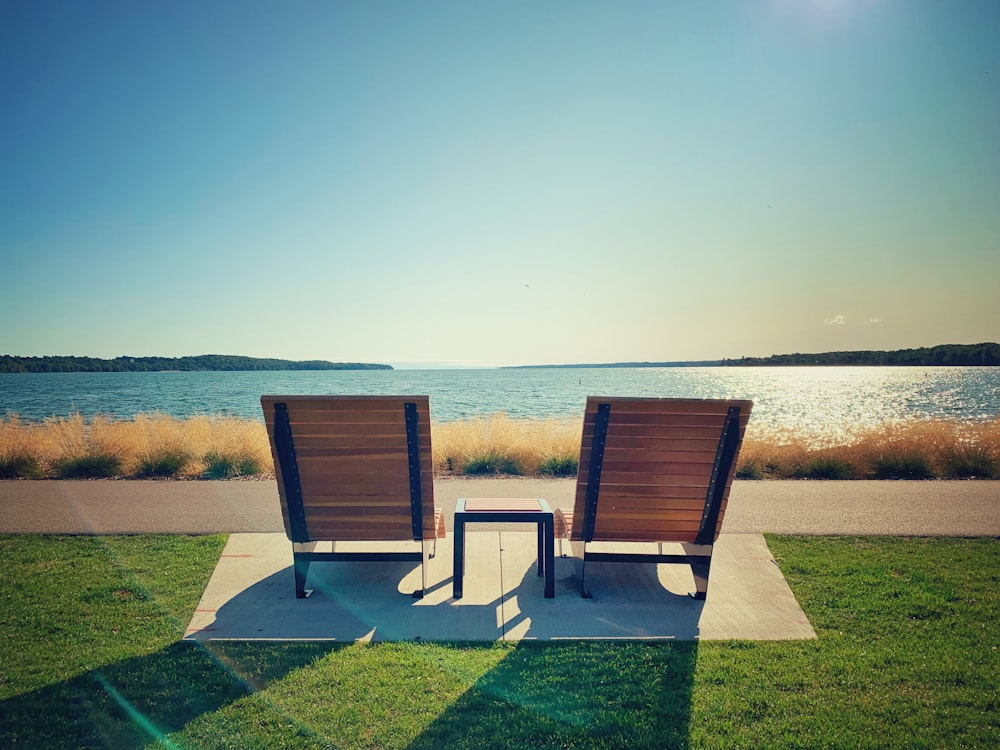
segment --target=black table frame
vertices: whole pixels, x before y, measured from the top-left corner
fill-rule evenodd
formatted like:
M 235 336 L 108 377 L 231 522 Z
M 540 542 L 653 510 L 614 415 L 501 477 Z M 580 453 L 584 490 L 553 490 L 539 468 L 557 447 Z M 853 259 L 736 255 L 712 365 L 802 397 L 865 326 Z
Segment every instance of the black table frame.
M 545 499 L 535 498 L 540 510 L 530 511 L 507 510 L 475 511 L 466 510 L 466 498 L 458 498 L 454 515 L 454 545 L 453 598 L 460 599 L 463 595 L 463 579 L 465 563 L 465 523 L 537 523 L 538 551 L 538 576 L 545 575 L 544 590 L 544 598 L 554 598 L 554 525 L 553 512 Z

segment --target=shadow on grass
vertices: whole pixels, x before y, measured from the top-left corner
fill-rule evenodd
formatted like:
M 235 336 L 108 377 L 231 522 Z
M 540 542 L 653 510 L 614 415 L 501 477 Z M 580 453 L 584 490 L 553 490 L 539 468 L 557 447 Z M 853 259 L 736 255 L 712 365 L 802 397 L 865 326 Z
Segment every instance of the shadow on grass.
M 139 748 L 182 728 L 188 723 L 256 691 L 323 656 L 335 647 L 331 644 L 256 644 L 236 643 L 203 645 L 178 641 L 158 652 L 113 663 L 65 681 L 0 701 L 0 747 L 86 748 L 91 747 Z
M 521 643 L 469 684 L 449 668 L 431 668 L 443 658 L 461 671 L 488 663 L 495 645 L 348 644 L 318 643 L 177 642 L 157 652 L 125 660 L 0 702 L 0 747 L 87 748 L 141 748 L 158 742 L 163 746 L 227 746 L 469 748 L 502 747 L 687 748 L 697 643 L 672 643 Z M 271 695 L 278 713 L 243 699 L 262 691 Z M 424 693 L 432 685 L 451 697 Z M 421 725 L 411 734 L 406 727 L 411 720 Z M 385 669 L 395 674 L 387 683 L 382 677 Z M 288 694 L 299 696 L 301 701 L 289 704 Z M 345 693 L 344 676 L 348 675 L 350 690 Z
M 437 718 L 409 745 L 409 749 L 434 748 L 530 747 L 535 748 L 596 747 L 613 748 L 688 748 L 694 676 L 697 658 L 697 642 L 621 643 L 609 649 L 607 642 L 522 643 Z

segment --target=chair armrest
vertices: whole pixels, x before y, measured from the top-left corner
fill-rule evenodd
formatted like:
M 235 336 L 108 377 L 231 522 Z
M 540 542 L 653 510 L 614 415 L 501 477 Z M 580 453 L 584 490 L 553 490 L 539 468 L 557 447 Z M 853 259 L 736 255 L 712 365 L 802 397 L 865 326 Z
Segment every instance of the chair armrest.
M 554 536 L 558 539 L 565 538 L 570 539 L 572 534 L 573 516 L 573 511 L 565 511 L 558 508 L 553 510 L 554 526 Z

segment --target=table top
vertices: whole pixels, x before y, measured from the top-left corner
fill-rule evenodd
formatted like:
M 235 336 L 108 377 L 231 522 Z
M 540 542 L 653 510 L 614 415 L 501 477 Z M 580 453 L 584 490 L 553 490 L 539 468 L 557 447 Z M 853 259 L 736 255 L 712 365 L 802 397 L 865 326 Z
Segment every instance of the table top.
M 538 498 L 465 498 L 463 504 L 463 499 L 459 499 L 458 510 L 461 511 L 474 513 L 478 512 L 497 513 L 509 512 L 514 513 L 534 512 L 541 513 L 548 513 L 552 512 L 545 500 Z

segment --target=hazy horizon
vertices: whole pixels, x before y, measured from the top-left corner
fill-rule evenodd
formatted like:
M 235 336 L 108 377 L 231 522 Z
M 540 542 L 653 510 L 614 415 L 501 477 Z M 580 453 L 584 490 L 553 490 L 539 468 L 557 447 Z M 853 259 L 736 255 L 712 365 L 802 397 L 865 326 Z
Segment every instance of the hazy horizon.
M 765 0 L 691 4 L 649 0 L 480 3 L 215 2 L 208 4 L 43 1 L 0 4 L 0 255 L 5 286 L 0 301 L 0 350 L 22 356 L 185 356 L 200 352 L 431 367 L 714 360 L 803 352 L 889 350 L 996 341 L 1000 318 L 1000 3 L 989 0 Z

